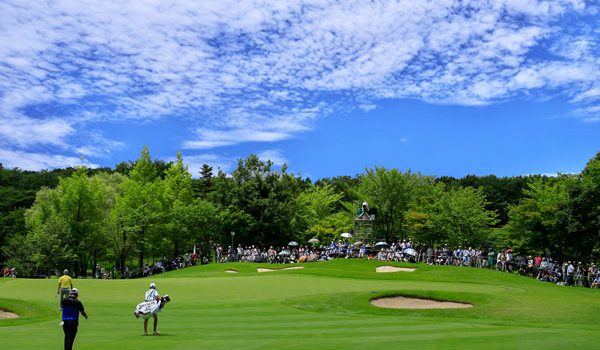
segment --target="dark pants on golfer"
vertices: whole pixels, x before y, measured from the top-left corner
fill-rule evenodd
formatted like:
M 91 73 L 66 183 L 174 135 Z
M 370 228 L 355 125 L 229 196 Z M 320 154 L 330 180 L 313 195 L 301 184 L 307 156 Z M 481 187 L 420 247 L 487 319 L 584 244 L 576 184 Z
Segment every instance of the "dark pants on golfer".
M 74 320 L 66 320 L 68 321 L 64 321 L 63 327 L 64 335 L 65 335 L 64 342 L 64 350 L 72 350 L 73 348 L 73 344 L 77 333 L 78 327 L 78 321 Z
M 69 296 L 70 290 L 69 288 L 61 288 L 60 290 L 60 294 L 59 305 L 61 305 L 63 299 L 67 298 Z M 62 305 L 61 308 L 62 310 Z

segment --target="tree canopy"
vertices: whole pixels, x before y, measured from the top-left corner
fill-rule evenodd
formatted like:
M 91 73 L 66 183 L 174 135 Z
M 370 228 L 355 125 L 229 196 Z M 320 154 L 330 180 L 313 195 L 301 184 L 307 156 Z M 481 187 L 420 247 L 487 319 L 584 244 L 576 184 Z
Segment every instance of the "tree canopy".
M 389 241 L 408 239 L 427 245 L 447 244 L 480 247 L 494 243 L 508 245 L 521 252 L 544 253 L 559 259 L 597 259 L 600 253 L 600 153 L 590 160 L 580 174 L 549 177 L 536 175 L 505 178 L 469 175 L 460 179 L 448 177 L 435 178 L 416 173 L 376 167 L 354 177 L 321 178 L 316 182 L 288 173 L 285 165 L 279 167 L 254 155 L 239 160 L 236 168 L 229 174 L 204 163 L 200 169 L 189 170 L 179 152 L 173 161 L 152 160 L 148 147 L 144 147 L 136 161 L 122 162 L 113 169 L 89 169 L 84 166 L 50 171 L 32 172 L 0 167 L 0 261 L 18 267 L 23 275 L 46 274 L 69 267 L 82 276 L 100 261 L 109 262 L 124 276 L 127 268 L 139 268 L 155 257 L 176 256 L 196 248 L 209 258 L 217 245 L 230 245 L 233 237 L 235 245 L 281 246 L 292 240 L 305 244 L 314 236 L 324 243 L 338 238 L 342 232 L 351 232 L 357 207 L 366 200 L 375 216 L 374 236 Z

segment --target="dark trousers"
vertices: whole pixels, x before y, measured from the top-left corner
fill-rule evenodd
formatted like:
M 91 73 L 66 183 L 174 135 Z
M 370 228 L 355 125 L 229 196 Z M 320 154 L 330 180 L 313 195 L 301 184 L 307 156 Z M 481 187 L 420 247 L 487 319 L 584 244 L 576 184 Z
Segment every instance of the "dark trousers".
M 72 350 L 73 348 L 73 344 L 77 333 L 78 327 L 78 321 L 64 321 L 63 327 L 64 335 L 65 335 L 64 342 L 64 350 Z
M 68 297 L 70 292 L 70 289 L 68 288 L 62 288 L 60 290 L 60 294 L 59 305 L 61 308 L 62 311 L 62 300 Z

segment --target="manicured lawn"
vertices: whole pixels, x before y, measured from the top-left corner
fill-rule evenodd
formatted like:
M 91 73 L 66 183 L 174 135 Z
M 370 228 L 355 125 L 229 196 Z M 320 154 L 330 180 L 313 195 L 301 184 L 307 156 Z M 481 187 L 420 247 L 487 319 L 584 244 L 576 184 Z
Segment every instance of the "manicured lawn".
M 371 261 L 338 260 L 329 262 L 303 264 L 304 269 L 257 273 L 256 267 L 274 267 L 263 264 L 229 264 L 201 266 L 160 275 L 149 279 L 129 280 L 74 280 L 91 319 L 81 319 L 75 349 L 117 350 L 150 348 L 155 349 L 497 349 L 595 349 L 600 341 L 600 290 L 556 286 L 509 274 L 477 269 L 429 266 L 417 264 L 416 272 L 375 273 L 375 266 L 392 264 Z M 55 297 L 57 280 L 4 279 L 0 279 L 0 308 L 11 310 L 21 315 L 19 319 L 0 320 L 0 348 L 20 350 L 61 349 L 63 339 L 58 302 Z M 370 305 L 369 298 L 397 294 L 472 303 L 474 308 L 449 310 L 400 310 L 380 309 Z M 159 317 L 160 337 L 142 336 L 142 322 L 132 315 L 135 305 L 140 302 L 151 280 L 156 282 L 159 291 L 173 298 Z M 238 274 L 225 273 L 225 269 L 236 269 Z

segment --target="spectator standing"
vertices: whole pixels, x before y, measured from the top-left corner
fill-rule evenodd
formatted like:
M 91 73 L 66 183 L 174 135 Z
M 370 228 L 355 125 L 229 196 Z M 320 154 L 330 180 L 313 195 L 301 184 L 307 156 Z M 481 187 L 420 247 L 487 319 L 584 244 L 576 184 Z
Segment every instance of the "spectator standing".
M 221 246 L 219 245 L 217 245 L 216 250 L 216 261 L 217 263 L 221 263 L 223 260 L 222 255 L 222 251 L 223 251 Z
M 487 264 L 489 268 L 493 268 L 491 267 L 495 266 L 495 261 L 494 256 L 495 258 L 495 253 L 493 249 L 494 248 L 489 248 L 488 257 L 488 262 Z
M 511 272 L 513 271 L 513 267 L 512 264 L 513 258 L 512 249 L 507 249 L 505 255 L 505 270 Z
M 59 305 L 63 304 L 62 303 L 63 299 L 67 298 L 69 296 L 70 292 L 73 288 L 72 278 L 67 274 L 69 273 L 68 269 L 63 270 L 63 274 L 60 278 L 59 277 L 57 294 L 60 294 Z M 62 310 L 62 306 L 61 305 L 61 310 Z
M 504 269 L 506 260 L 505 250 L 504 249 L 498 253 L 497 260 L 497 270 L 502 271 L 506 270 Z
M 191 263 L 192 265 L 196 265 L 198 260 L 198 253 L 196 252 L 196 248 L 194 245 L 194 250 L 192 255 L 191 256 Z
M 575 271 L 575 267 L 572 265 L 571 261 L 568 261 L 568 264 L 566 269 L 567 275 L 567 279 L 566 284 L 570 286 L 574 285 L 574 281 L 573 276 Z
M 539 269 L 542 259 L 542 256 L 539 254 L 537 254 L 534 259 L 534 265 L 536 269 Z
M 592 282 L 591 287 L 592 288 L 598 288 L 600 285 L 600 275 L 597 275 Z
M 80 313 L 88 320 L 88 316 L 85 311 L 82 303 L 78 299 L 78 291 L 76 288 L 72 288 L 68 297 L 61 301 L 61 307 L 63 311 L 62 315 L 64 338 L 64 350 L 72 350 L 74 341 L 78 330 L 78 322 Z
M 594 263 L 591 263 L 588 269 L 588 279 L 589 283 L 587 284 L 591 285 L 593 281 L 596 274 L 596 267 Z

